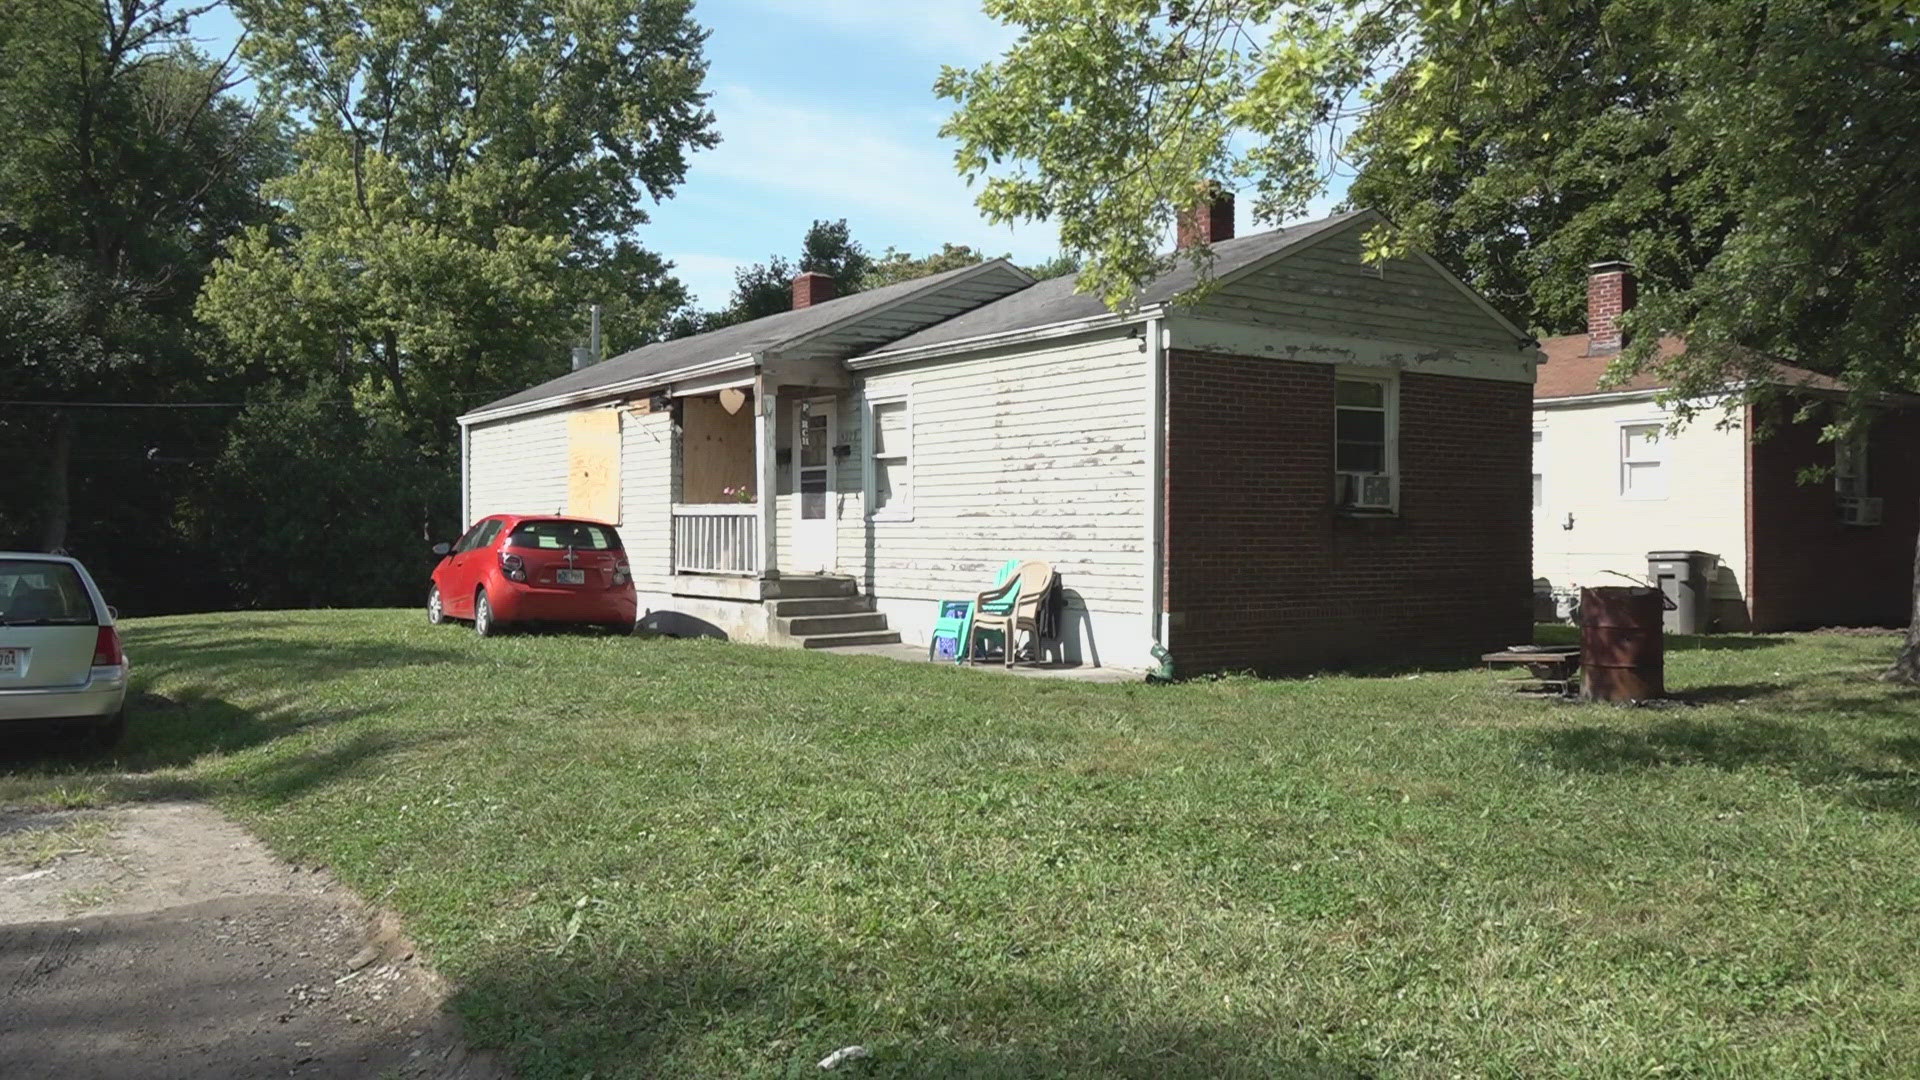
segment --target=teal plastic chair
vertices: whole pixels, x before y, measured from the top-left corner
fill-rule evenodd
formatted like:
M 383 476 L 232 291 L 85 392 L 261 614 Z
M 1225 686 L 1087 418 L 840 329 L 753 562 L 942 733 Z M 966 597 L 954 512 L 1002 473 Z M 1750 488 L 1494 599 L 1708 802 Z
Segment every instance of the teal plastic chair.
M 953 657 L 955 664 L 970 663 L 973 637 L 973 623 L 976 615 L 974 599 L 941 601 L 939 618 L 934 629 L 934 643 L 930 645 L 930 657 L 936 657 L 940 639 L 952 634 L 956 642 Z M 991 614 L 1006 614 L 1017 601 L 1017 595 L 1010 594 L 1006 598 L 990 603 L 987 609 Z M 1006 562 L 999 570 L 993 583 L 996 588 L 1003 584 L 1020 564 L 1022 560 L 1014 559 Z M 997 638 L 1003 636 L 993 632 L 982 632 Z

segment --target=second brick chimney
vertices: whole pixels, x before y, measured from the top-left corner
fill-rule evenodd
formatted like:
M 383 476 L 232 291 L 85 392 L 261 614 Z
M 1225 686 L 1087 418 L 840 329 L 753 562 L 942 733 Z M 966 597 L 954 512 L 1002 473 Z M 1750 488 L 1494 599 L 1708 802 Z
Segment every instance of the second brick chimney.
M 1233 238 L 1235 202 L 1233 193 L 1215 185 L 1196 204 L 1180 214 L 1177 226 L 1177 249 L 1183 251 L 1196 246 L 1216 244 Z
M 797 310 L 834 299 L 837 295 L 835 280 L 829 275 L 818 272 L 808 271 L 799 274 L 792 279 L 792 309 Z
M 1632 264 L 1622 261 L 1608 261 L 1591 264 L 1588 288 L 1588 355 L 1616 353 L 1624 346 L 1624 335 L 1618 324 L 1619 318 L 1632 308 L 1635 300 L 1635 283 Z

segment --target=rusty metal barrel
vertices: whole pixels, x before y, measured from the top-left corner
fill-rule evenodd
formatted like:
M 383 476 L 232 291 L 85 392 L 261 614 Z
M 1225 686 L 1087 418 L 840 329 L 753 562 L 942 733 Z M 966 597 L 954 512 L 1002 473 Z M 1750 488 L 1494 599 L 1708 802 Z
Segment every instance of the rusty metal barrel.
M 1581 660 L 1582 697 L 1592 701 L 1633 702 L 1664 697 L 1663 596 L 1659 589 L 1647 587 L 1598 587 L 1580 591 Z

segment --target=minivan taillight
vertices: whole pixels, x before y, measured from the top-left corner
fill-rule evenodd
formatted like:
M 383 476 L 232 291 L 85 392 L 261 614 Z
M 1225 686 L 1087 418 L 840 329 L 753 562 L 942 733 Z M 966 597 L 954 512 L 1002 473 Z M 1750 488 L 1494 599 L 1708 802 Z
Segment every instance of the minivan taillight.
M 124 657 L 116 629 L 111 626 L 99 626 L 97 634 L 92 666 L 97 667 L 108 667 L 123 666 Z
M 520 556 L 502 551 L 500 558 L 501 566 L 509 579 L 518 582 L 523 582 L 527 580 L 524 561 Z

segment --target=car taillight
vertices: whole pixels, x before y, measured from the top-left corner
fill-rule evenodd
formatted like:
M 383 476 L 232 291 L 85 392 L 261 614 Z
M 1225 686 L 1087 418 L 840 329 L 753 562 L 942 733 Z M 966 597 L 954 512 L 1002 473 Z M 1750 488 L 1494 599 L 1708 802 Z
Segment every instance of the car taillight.
M 98 628 L 92 666 L 100 667 L 123 666 L 124 656 L 116 629 L 111 626 L 102 626 Z
M 518 582 L 523 582 L 527 580 L 523 559 L 519 555 L 503 552 L 500 557 L 501 565 L 509 579 Z
M 632 581 L 629 564 L 621 563 L 616 566 L 613 573 L 613 584 L 617 586 L 626 585 Z

